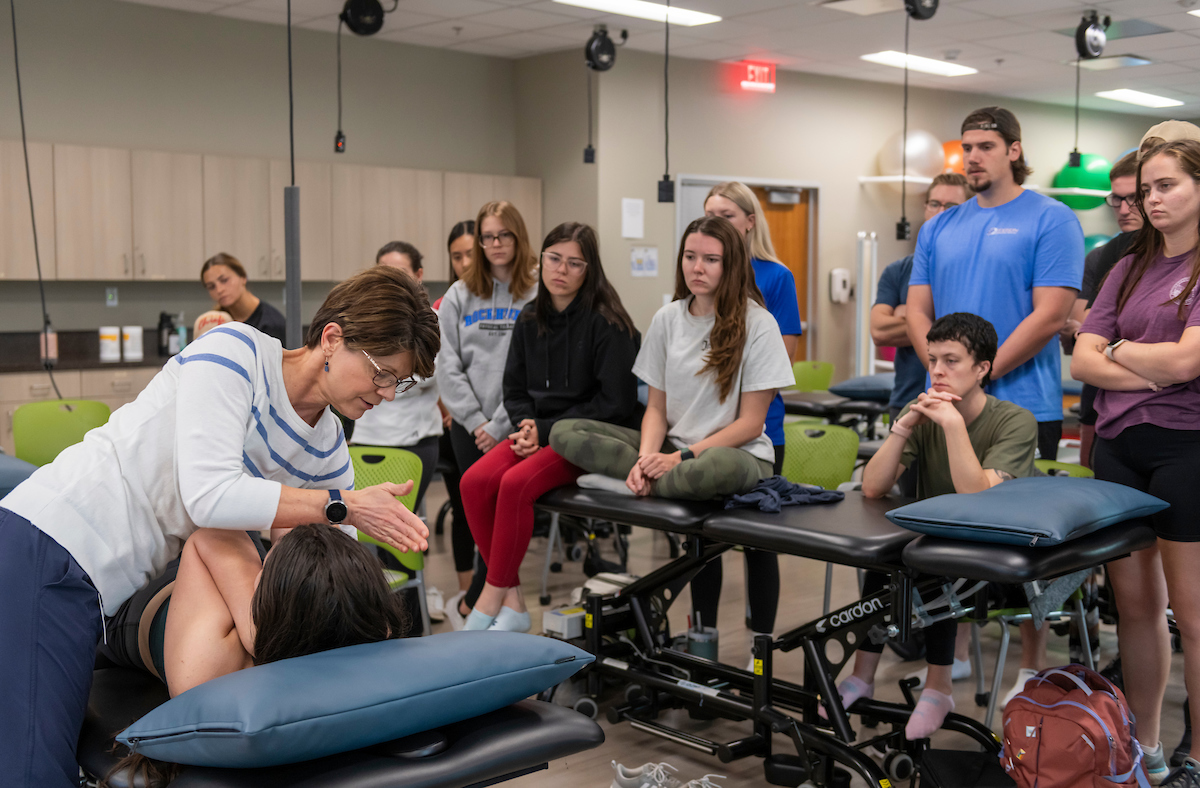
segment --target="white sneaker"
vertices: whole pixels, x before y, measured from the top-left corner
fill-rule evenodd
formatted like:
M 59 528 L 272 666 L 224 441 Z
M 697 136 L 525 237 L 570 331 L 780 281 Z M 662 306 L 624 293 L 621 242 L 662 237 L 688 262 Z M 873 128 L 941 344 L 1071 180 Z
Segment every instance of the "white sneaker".
M 465 625 L 465 618 L 459 611 L 459 605 L 467 592 L 461 590 L 444 603 L 443 610 L 445 617 L 449 622 L 453 631 L 461 631 Z
M 682 788 L 679 780 L 673 776 L 668 774 L 666 770 L 677 771 L 676 768 L 667 763 L 647 763 L 637 768 L 629 768 L 619 764 L 615 760 L 611 762 L 616 774 L 609 788 Z
M 444 605 L 444 599 L 441 591 L 435 587 L 426 587 L 426 603 L 429 616 L 432 622 L 440 622 L 445 620 Z
M 1007 704 L 1011 700 L 1024 689 L 1026 682 L 1037 674 L 1036 670 L 1023 668 L 1019 670 L 1016 681 L 1004 698 L 999 708 L 1003 710 Z
M 970 659 L 964 660 L 959 660 L 955 658 L 952 665 L 952 669 L 951 673 L 952 681 L 958 681 L 969 679 L 972 675 L 972 664 Z M 917 678 L 920 682 L 912 689 L 917 690 L 924 690 L 927 681 L 928 667 L 924 667 L 917 671 L 909 674 L 905 677 L 906 679 Z
M 728 779 L 724 776 L 715 774 L 707 774 L 699 778 L 688 782 L 683 788 L 722 788 L 719 784 L 710 781 L 710 778 Z

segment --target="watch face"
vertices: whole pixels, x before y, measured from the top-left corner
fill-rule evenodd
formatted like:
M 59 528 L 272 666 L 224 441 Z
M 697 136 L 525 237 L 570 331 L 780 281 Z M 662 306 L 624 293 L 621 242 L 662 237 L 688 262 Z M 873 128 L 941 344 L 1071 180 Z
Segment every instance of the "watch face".
M 325 510 L 327 518 L 331 523 L 340 523 L 344 521 L 348 514 L 348 510 L 346 504 L 339 500 L 334 500 L 329 502 L 326 506 Z

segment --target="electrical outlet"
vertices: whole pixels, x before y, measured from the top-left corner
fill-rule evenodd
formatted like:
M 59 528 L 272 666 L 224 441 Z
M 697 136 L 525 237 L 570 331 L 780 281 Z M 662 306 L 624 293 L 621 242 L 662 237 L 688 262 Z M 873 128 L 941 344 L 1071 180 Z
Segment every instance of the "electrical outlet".
M 117 307 L 119 303 L 118 294 L 118 288 L 114 286 L 105 288 L 105 305 L 108 307 Z

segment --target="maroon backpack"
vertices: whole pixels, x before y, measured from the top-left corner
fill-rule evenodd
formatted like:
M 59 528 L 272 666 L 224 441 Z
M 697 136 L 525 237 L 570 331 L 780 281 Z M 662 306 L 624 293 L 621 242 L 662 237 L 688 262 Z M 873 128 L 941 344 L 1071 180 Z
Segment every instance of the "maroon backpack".
M 1073 665 L 1041 671 L 1026 683 L 1025 688 L 1006 705 L 1003 717 L 1003 745 L 1000 756 L 1002 766 L 1020 788 L 1062 788 L 1131 786 L 1150 787 L 1142 761 L 1142 749 L 1134 734 L 1134 721 L 1123 693 L 1100 674 L 1081 665 Z

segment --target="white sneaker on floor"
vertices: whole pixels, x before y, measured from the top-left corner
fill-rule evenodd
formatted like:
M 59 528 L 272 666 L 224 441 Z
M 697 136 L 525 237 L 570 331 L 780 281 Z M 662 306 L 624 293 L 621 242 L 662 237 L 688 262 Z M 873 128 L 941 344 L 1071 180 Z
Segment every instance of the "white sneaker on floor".
M 710 778 L 727 779 L 724 775 L 706 774 L 700 778 L 689 781 L 683 788 L 722 788 L 719 784 L 710 781 Z
M 445 617 L 449 622 L 453 631 L 461 631 L 465 625 L 465 618 L 459 611 L 459 604 L 466 595 L 466 591 L 460 591 L 446 601 L 443 606 L 443 610 Z
M 1019 670 L 1016 681 L 1004 698 L 999 707 L 1002 711 L 1007 704 L 1011 700 L 1024 689 L 1026 682 L 1037 674 L 1036 670 L 1023 668 Z
M 958 681 L 969 679 L 972 675 L 972 665 L 970 659 L 960 661 L 956 658 L 953 663 L 951 673 L 952 681 Z M 924 667 L 917 671 L 909 674 L 905 678 L 907 679 L 916 678 L 920 681 L 913 690 L 921 690 L 925 688 L 928 672 L 928 667 Z
M 682 788 L 679 780 L 673 776 L 668 774 L 666 770 L 677 771 L 674 767 L 667 763 L 647 763 L 637 768 L 629 768 L 619 764 L 614 760 L 612 764 L 615 774 L 610 788 Z
M 426 603 L 429 616 L 432 622 L 440 622 L 445 620 L 444 605 L 444 600 L 442 592 L 437 587 L 426 587 Z

